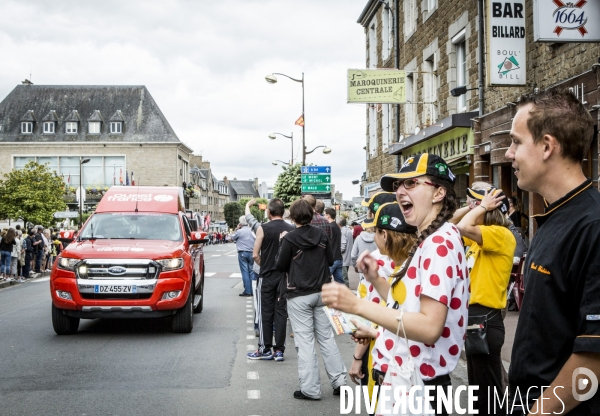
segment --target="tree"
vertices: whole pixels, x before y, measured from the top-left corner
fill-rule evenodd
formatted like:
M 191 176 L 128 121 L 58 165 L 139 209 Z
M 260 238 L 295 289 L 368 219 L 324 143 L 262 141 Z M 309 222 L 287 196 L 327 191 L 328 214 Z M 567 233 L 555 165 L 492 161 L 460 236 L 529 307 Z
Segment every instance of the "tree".
M 301 164 L 297 164 L 283 167 L 283 172 L 279 174 L 274 187 L 274 197 L 281 199 L 284 203 L 285 207 L 289 207 L 294 200 L 300 198 L 301 194 Z
M 261 223 L 264 221 L 265 215 L 265 210 L 263 210 L 259 209 L 258 205 L 253 205 L 250 209 L 253 216 Z M 247 202 L 251 199 L 247 198 L 243 198 L 239 200 L 239 204 L 245 209 Z M 255 198 L 257 204 L 262 204 L 266 205 L 268 204 L 268 200 L 263 198 Z
M 65 184 L 59 177 L 46 166 L 30 162 L 22 169 L 16 169 L 4 175 L 6 180 L 0 181 L 0 211 L 8 218 L 22 218 L 25 223 L 32 222 L 37 224 L 48 225 L 53 222 L 53 214 L 57 211 L 63 211 L 67 208 L 63 198 L 65 191 Z
M 244 209 L 239 202 L 230 202 L 224 205 L 224 214 L 225 220 L 227 224 L 230 229 L 235 229 L 239 222 L 239 217 L 244 214 Z

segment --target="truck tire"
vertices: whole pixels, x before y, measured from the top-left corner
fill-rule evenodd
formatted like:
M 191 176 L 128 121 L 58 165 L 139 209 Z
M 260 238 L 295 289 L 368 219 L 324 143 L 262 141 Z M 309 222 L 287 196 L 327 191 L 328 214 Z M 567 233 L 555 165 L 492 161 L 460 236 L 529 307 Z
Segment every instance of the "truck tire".
M 194 292 L 193 287 L 191 287 L 188 296 L 187 300 L 183 307 L 177 311 L 172 320 L 172 331 L 175 333 L 190 333 L 193 328 L 193 302 Z
M 62 310 L 58 308 L 52 303 L 52 318 L 53 328 L 57 335 L 69 335 L 74 334 L 77 332 L 80 320 L 81 319 L 68 316 L 62 313 Z
M 203 264 L 203 269 L 200 284 L 195 294 L 201 296 L 201 299 L 199 303 L 195 309 L 194 308 L 194 313 L 201 313 L 203 309 L 203 302 L 204 298 L 203 294 L 204 286 L 204 266 Z

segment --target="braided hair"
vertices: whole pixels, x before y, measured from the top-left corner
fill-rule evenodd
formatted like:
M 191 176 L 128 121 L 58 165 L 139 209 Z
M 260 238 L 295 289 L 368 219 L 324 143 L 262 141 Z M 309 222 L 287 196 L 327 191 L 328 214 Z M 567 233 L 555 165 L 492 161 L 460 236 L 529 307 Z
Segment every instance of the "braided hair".
M 403 268 L 396 273 L 391 275 L 394 279 L 392 286 L 393 287 L 404 277 L 416 252 L 417 248 L 430 236 L 434 233 L 452 218 L 458 206 L 458 204 L 455 191 L 452 183 L 446 180 L 431 176 L 427 179 L 436 185 L 445 189 L 446 191 L 446 195 L 442 201 L 442 208 L 436 217 L 427 228 L 420 233 L 416 242 L 410 251 L 409 256 L 405 262 Z

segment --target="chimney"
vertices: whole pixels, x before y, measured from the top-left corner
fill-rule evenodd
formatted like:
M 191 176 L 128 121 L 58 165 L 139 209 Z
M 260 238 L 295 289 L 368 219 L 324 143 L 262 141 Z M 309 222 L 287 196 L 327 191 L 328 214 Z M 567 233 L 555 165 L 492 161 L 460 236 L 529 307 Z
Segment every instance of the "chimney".
M 226 185 L 229 185 L 229 180 L 228 182 L 227 176 L 224 176 L 223 180 Z
M 256 176 L 254 179 L 254 189 L 257 190 L 258 190 L 258 179 Z
M 28 79 L 24 79 L 26 80 L 22 81 L 22 84 L 25 85 L 33 85 L 33 83 Z

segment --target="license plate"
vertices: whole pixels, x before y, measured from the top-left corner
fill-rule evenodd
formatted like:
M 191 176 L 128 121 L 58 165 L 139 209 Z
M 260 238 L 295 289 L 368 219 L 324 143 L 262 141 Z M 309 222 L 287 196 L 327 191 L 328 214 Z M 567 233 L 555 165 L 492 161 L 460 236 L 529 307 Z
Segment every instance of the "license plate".
M 137 286 L 133 285 L 94 285 L 94 293 L 137 293 Z

